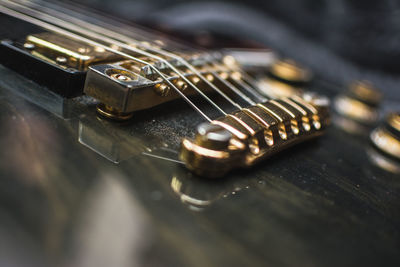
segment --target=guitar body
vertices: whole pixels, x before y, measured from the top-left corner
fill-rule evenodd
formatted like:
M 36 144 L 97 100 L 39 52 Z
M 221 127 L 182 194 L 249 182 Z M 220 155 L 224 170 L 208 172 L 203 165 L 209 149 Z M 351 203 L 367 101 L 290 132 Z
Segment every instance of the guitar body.
M 400 259 L 400 163 L 375 148 L 369 138 L 369 133 L 376 125 L 354 132 L 340 124 L 340 115 L 332 115 L 333 123 L 326 129 L 324 135 L 297 145 L 258 163 L 254 167 L 234 169 L 222 178 L 210 180 L 197 176 L 184 167 L 179 155 L 182 138 L 194 136 L 193 130 L 203 119 L 181 99 L 134 113 L 131 120 L 123 122 L 113 122 L 96 114 L 96 102 L 88 96 L 66 98 L 0 64 L 0 178 L 0 265 L 5 266 L 398 266 Z M 317 77 L 308 89 L 327 96 L 332 100 L 345 87 Z M 12 31 L 1 32 L 2 39 L 14 39 L 14 34 L 32 30 L 25 27 L 13 27 Z M 395 110 L 400 104 L 396 99 L 381 103 L 385 110 Z M 11 21 L 9 17 L 2 16 L 3 21 Z

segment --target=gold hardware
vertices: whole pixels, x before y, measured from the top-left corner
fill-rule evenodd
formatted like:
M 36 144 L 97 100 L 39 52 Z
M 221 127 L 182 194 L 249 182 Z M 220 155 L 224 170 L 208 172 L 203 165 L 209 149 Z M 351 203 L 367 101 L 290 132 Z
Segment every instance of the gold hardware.
M 167 96 L 170 90 L 170 87 L 164 83 L 160 83 L 162 84 L 157 84 L 154 86 L 156 93 L 160 95 L 161 96 Z
M 388 119 L 388 122 L 390 126 L 398 132 L 400 133 L 400 114 L 391 114 Z
M 60 64 L 61 65 L 63 65 L 67 63 L 67 58 L 62 56 L 58 56 L 56 59 L 56 62 Z
M 377 120 L 379 115 L 378 111 L 379 105 L 382 99 L 382 95 L 370 82 L 364 81 L 357 81 L 350 84 L 348 91 L 336 97 L 334 102 L 335 110 L 341 115 L 364 124 L 372 124 Z
M 117 60 L 119 57 L 111 53 L 104 50 L 103 48 L 91 46 L 76 40 L 70 38 L 66 38 L 61 35 L 49 32 L 42 32 L 44 33 L 32 34 L 27 36 L 23 47 L 33 55 L 41 59 L 64 68 L 73 68 L 80 71 L 86 71 L 89 65 L 106 61 L 110 61 Z
M 111 63 L 94 65 L 89 67 L 85 82 L 84 93 L 98 100 L 106 106 L 112 107 L 113 110 L 125 114 L 149 108 L 179 98 L 179 94 L 174 90 L 161 78 L 153 73 L 151 68 L 146 65 L 141 64 L 128 60 Z M 169 81 L 173 83 L 179 90 L 184 91 L 189 85 L 181 79 L 183 78 L 170 71 L 163 65 L 165 75 Z M 205 92 L 214 90 L 208 86 L 197 76 L 190 71 L 186 71 L 182 75 Z M 214 75 L 205 69 L 200 73 L 210 82 L 214 82 Z M 193 90 L 188 90 L 185 94 L 190 95 L 197 93 Z M 152 64 L 162 66 L 160 62 L 154 61 Z M 215 75 L 221 75 L 221 72 L 215 72 Z M 221 91 L 226 89 L 221 84 Z
M 212 74 L 208 74 L 207 73 L 206 78 L 209 82 L 213 82 L 214 80 L 214 76 Z
M 272 65 L 269 71 L 272 76 L 288 82 L 299 83 L 304 83 L 309 82 L 312 78 L 312 74 L 309 70 L 292 60 L 288 59 L 284 59 L 276 62 Z
M 96 108 L 97 112 L 102 116 L 108 119 L 119 121 L 123 121 L 131 119 L 133 115 L 133 113 L 125 113 L 115 109 L 102 103 L 99 103 Z
M 111 75 L 111 78 L 119 80 L 119 81 L 128 82 L 132 80 L 129 76 L 124 75 L 120 73 L 115 73 Z
M 362 101 L 370 104 L 371 105 L 379 105 L 382 99 L 382 95 L 380 91 L 376 88 L 375 88 L 371 82 L 367 81 L 363 80 L 365 81 L 356 81 L 350 84 L 350 90 L 352 94 Z
M 242 74 L 241 76 L 240 72 L 234 72 L 231 74 L 231 78 L 234 80 L 241 80 L 242 78 Z
M 400 174 L 400 161 L 397 160 L 385 155 L 379 150 L 372 148 L 368 148 L 366 152 L 371 162 L 378 167 L 389 172 L 397 174 Z
M 225 80 L 229 78 L 229 74 L 226 72 L 221 72 L 219 76 L 223 79 Z
M 257 79 L 257 83 L 259 91 L 263 94 L 269 97 L 274 98 L 288 97 L 294 95 L 300 95 L 304 92 L 301 87 L 303 86 L 312 79 L 312 75 L 311 71 L 305 68 L 292 60 L 288 59 L 283 59 L 276 62 L 270 66 L 269 71 L 270 75 L 263 77 Z
M 237 66 L 237 62 L 235 58 L 236 57 L 230 56 L 232 55 L 226 55 L 228 56 L 224 56 L 223 61 L 224 64 L 231 67 L 233 66 Z
M 183 81 L 181 80 L 177 80 L 175 83 L 176 87 L 182 91 L 186 90 L 187 86 L 187 84 Z
M 261 92 L 265 95 L 272 98 L 288 97 L 296 94 L 300 94 L 301 90 L 298 88 L 290 85 L 281 81 L 267 77 L 260 79 L 257 82 L 258 87 L 260 91 Z
M 198 84 L 200 82 L 200 78 L 196 77 L 198 76 L 193 76 L 191 80 L 193 83 L 194 84 Z
M 185 138 L 182 143 L 180 158 L 185 162 L 187 167 L 198 175 L 210 177 L 220 177 L 235 168 L 252 166 L 263 159 L 294 144 L 322 134 L 323 129 L 329 124 L 328 103 L 327 99 L 313 95 L 306 95 L 302 97 L 296 96 L 289 98 L 268 101 L 247 108 L 207 123 L 202 124 L 198 127 L 195 140 Z
M 376 147 L 385 153 L 390 155 L 400 160 L 400 113 L 394 113 L 389 115 L 386 119 L 384 124 L 380 126 L 371 132 L 370 137 L 371 140 Z

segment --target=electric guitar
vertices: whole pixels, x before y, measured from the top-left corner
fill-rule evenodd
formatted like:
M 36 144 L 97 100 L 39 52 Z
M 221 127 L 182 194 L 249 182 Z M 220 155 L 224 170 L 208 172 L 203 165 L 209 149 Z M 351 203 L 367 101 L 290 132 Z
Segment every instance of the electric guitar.
M 2 135 L 1 200 L 5 222 L 0 228 L 20 236 L 20 241 L 6 236 L 1 239 L 10 244 L 5 250 L 14 251 L 18 247 L 33 253 L 9 258 L 1 256 L 0 262 L 11 262 L 18 266 L 250 266 L 357 266 L 396 265 L 399 261 L 400 118 L 397 101 L 385 102 L 376 87 L 367 81 L 356 81 L 350 85 L 322 79 L 312 70 L 268 48 L 208 49 L 125 22 L 69 2 L 1 0 L 0 90 Z M 381 106 L 392 112 L 385 116 Z M 348 88 L 337 95 L 339 87 Z M 34 242 L 26 242 L 31 235 Z

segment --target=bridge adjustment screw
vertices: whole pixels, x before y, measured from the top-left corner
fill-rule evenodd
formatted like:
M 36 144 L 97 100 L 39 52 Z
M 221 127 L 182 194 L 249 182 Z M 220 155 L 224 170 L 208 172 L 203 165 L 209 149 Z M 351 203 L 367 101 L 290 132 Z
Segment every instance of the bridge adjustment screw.
M 209 149 L 217 150 L 221 150 L 225 149 L 229 146 L 232 135 L 229 131 L 225 129 L 220 126 L 209 123 L 202 123 L 197 127 L 196 140 L 196 144 L 200 145 Z

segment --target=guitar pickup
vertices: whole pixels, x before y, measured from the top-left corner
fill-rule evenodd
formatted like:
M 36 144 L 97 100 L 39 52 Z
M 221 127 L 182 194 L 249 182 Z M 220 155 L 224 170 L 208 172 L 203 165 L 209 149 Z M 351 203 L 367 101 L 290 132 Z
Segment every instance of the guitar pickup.
M 107 51 L 103 48 L 89 45 L 72 39 L 67 39 L 63 36 L 47 32 L 35 34 L 27 36 L 24 44 L 24 48 L 29 50 L 33 56 L 35 56 L 63 68 L 72 68 L 78 71 L 86 71 L 90 65 L 98 64 L 102 62 L 118 60 L 119 56 Z
M 94 46 L 78 40 L 55 33 L 49 32 L 43 32 L 29 35 L 18 40 L 2 40 L 0 46 L 1 64 L 19 73 L 41 85 L 45 86 L 56 93 L 64 97 L 71 98 L 83 94 L 86 76 L 87 72 L 94 66 L 104 64 L 115 64 L 123 68 L 127 68 L 127 71 L 136 73 L 144 78 L 139 81 L 147 83 L 150 80 L 156 80 L 160 77 L 152 68 L 156 68 L 160 71 L 172 77 L 177 76 L 172 73 L 171 65 L 181 71 L 186 72 L 185 77 L 189 77 L 190 73 L 187 72 L 187 68 L 181 61 L 174 58 L 169 58 L 161 60 L 136 54 L 134 56 L 142 61 L 148 62 L 148 64 L 137 64 L 129 63 L 126 58 L 115 53 L 109 51 L 99 46 Z M 185 54 L 181 53 L 180 55 L 193 66 L 200 68 L 206 65 L 210 61 L 210 57 L 204 54 L 199 53 L 193 54 Z M 178 81 L 177 86 L 181 88 L 186 88 L 182 81 Z M 161 90 L 164 94 L 166 90 Z M 163 99 L 163 103 L 167 99 Z
M 1 41 L 0 49 L 1 61 L 0 63 L 34 81 L 65 97 L 74 97 L 82 94 L 87 69 L 92 65 L 107 62 L 119 61 L 121 57 L 105 50 L 103 48 L 89 45 L 85 43 L 50 32 L 42 32 L 44 33 L 31 34 L 20 40 L 15 41 L 9 40 L 5 40 Z

